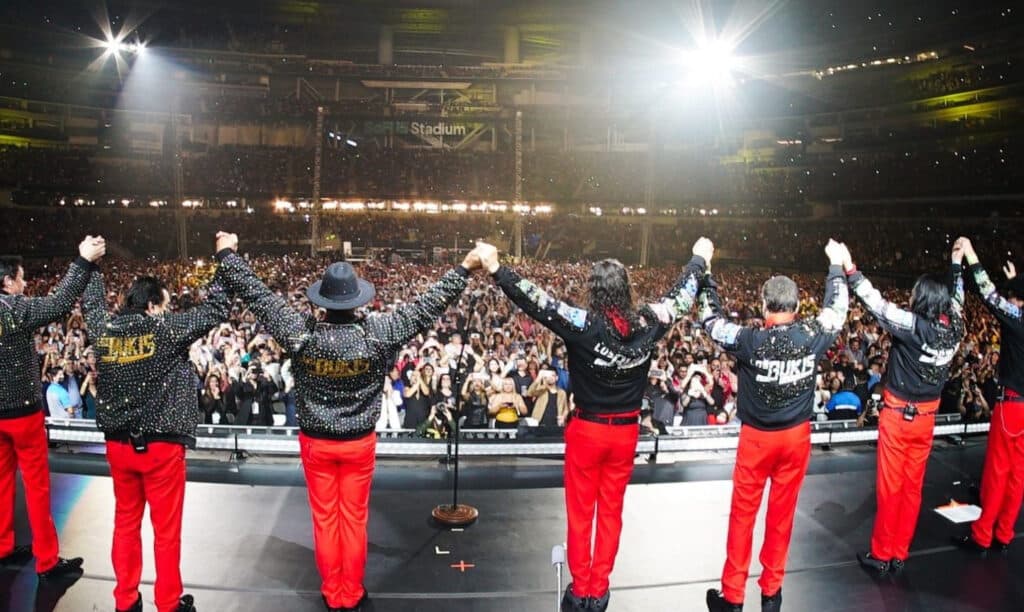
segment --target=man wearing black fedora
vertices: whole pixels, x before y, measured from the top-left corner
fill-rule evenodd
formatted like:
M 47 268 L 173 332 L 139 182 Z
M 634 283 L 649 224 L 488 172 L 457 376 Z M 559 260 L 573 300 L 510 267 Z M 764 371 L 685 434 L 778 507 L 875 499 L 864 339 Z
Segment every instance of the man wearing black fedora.
M 380 415 L 384 380 L 404 344 L 431 326 L 463 293 L 470 272 L 480 268 L 482 260 L 496 253 L 495 247 L 481 242 L 467 255 L 463 263 L 447 273 L 415 302 L 404 304 L 389 313 L 360 314 L 358 310 L 375 297 L 374 285 L 360 278 L 349 262 L 334 262 L 307 291 L 309 302 L 328 311 L 322 323 L 310 314 L 296 311 L 257 278 L 242 257 L 237 256 L 237 236 L 220 232 L 217 239 L 228 246 L 217 253 L 221 274 L 227 286 L 242 298 L 292 358 L 300 436 L 300 446 L 312 514 L 316 562 L 322 578 L 322 593 L 328 611 L 357 611 L 368 596 L 362 584 L 367 556 L 367 532 L 369 496 L 375 462 L 375 425 Z

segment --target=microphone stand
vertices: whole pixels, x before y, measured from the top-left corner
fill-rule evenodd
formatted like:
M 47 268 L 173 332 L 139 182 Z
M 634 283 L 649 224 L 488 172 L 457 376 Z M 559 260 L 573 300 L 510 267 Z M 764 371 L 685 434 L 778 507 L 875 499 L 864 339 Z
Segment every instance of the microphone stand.
M 462 386 L 468 373 L 468 367 L 465 375 L 459 376 L 462 371 L 462 361 L 468 341 L 466 330 L 470 320 L 475 315 L 475 307 L 479 296 L 475 296 L 470 300 L 469 315 L 462 326 L 460 333 L 463 340 L 456 365 L 456 371 L 453 380 L 453 386 L 457 394 L 455 408 L 449 438 L 449 449 L 451 444 L 450 437 L 454 434 L 454 461 L 452 503 L 448 505 L 437 505 L 432 512 L 432 517 L 438 523 L 447 527 L 462 527 L 472 524 L 477 520 L 479 513 L 475 507 L 458 503 L 459 479 L 459 461 L 460 427 L 459 423 L 462 413 L 463 401 Z

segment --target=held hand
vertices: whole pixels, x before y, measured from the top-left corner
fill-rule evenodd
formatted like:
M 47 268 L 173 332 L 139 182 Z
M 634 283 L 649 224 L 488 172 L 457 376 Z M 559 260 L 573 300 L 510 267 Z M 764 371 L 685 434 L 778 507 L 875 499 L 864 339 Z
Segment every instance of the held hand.
M 711 240 L 705 237 L 700 237 L 695 243 L 692 249 L 692 254 L 703 258 L 706 263 L 710 264 L 712 260 L 714 252 L 714 246 Z
M 838 265 L 843 266 L 846 261 L 850 259 L 849 252 L 845 245 L 832 239 L 830 239 L 825 247 L 825 252 L 831 265 Z
M 215 252 L 219 252 L 225 249 L 229 249 L 236 252 L 238 247 L 238 238 L 237 234 L 219 231 L 216 236 Z
M 1004 275 L 1006 276 L 1007 280 L 1011 280 L 1016 277 L 1016 273 L 1015 266 L 1012 261 L 1008 260 L 1005 265 L 1003 269 Z
M 487 272 L 492 274 L 498 271 L 500 264 L 497 248 L 494 246 L 484 242 L 478 242 L 475 250 L 481 258 L 482 266 Z
M 79 245 L 79 255 L 93 264 L 105 255 L 105 241 L 101 236 L 95 237 L 91 236 L 87 236 Z
M 968 263 L 972 265 L 978 262 L 978 258 L 973 246 L 971 240 L 962 236 L 957 239 L 954 245 L 954 249 L 958 245 Z

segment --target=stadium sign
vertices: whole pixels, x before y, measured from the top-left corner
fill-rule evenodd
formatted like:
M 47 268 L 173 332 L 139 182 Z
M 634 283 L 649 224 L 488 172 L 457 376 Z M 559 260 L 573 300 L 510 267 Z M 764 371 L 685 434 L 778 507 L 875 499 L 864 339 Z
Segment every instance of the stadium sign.
M 450 123 L 442 121 L 432 123 L 415 121 L 411 122 L 399 121 L 366 121 L 363 130 L 365 136 L 392 134 L 401 135 L 430 136 L 465 136 L 470 133 L 472 129 L 470 125 L 462 123 Z

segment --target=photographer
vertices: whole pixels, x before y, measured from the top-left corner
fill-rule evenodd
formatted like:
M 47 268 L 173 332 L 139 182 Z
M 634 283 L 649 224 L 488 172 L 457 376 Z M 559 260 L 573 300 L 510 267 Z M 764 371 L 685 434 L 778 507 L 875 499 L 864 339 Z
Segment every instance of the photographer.
M 431 404 L 432 391 L 425 379 L 424 370 L 432 371 L 432 367 L 427 364 L 420 368 L 407 370 L 408 382 L 403 392 L 403 404 L 405 408 L 405 413 L 403 425 L 404 429 L 416 429 L 427 420 Z
M 706 379 L 710 378 L 703 365 L 693 365 L 688 368 L 687 373 L 683 380 L 680 388 L 682 392 L 680 399 L 680 405 L 683 415 L 682 426 L 704 426 L 715 423 L 714 417 L 716 413 L 716 402 L 707 389 Z
M 505 378 L 502 382 L 501 391 L 490 398 L 488 414 L 495 419 L 495 428 L 504 429 L 517 429 L 520 418 L 526 415 L 528 410 L 522 396 L 516 392 L 515 383 L 511 378 Z
M 861 413 L 857 420 L 858 427 L 877 427 L 879 422 L 880 412 L 884 406 L 883 398 L 884 396 L 884 383 L 880 382 L 876 382 L 870 389 L 865 409 Z
M 466 378 L 462 391 L 462 411 L 465 419 L 462 426 L 466 428 L 487 428 L 488 406 L 489 400 L 487 390 L 489 386 L 487 373 L 482 372 L 475 372 Z
M 527 394 L 535 403 L 531 415 L 540 427 L 551 429 L 565 427 L 569 412 L 568 399 L 564 390 L 557 388 L 557 373 L 552 370 L 544 370 L 539 372 L 537 378 L 529 387 Z

